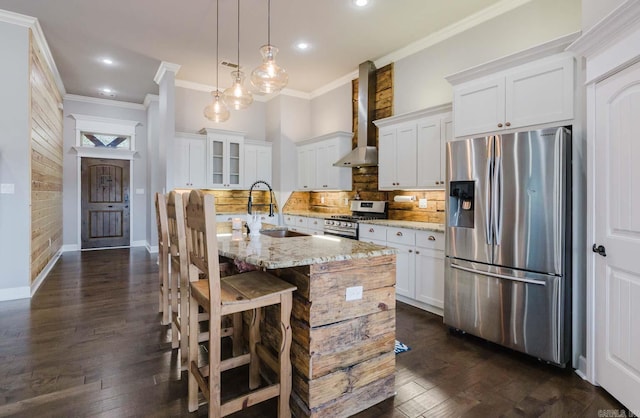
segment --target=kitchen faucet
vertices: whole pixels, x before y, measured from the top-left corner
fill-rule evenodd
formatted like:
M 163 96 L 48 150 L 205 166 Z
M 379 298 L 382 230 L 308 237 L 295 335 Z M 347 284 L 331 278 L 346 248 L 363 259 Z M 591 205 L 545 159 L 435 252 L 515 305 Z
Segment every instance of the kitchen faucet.
M 269 217 L 274 217 L 273 191 L 271 187 L 267 182 L 262 180 L 258 180 L 251 185 L 248 200 L 247 210 L 248 214 L 251 214 L 253 205 L 252 200 L 252 192 L 254 188 L 257 184 L 263 184 L 267 186 L 269 190 L 270 196 L 270 203 L 268 204 L 269 208 Z M 255 206 L 266 206 L 266 204 L 256 204 Z

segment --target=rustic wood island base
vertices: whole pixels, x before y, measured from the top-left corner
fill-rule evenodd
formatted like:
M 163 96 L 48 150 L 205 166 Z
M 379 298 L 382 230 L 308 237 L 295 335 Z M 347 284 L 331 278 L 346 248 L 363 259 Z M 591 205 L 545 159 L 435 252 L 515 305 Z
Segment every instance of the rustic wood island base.
M 293 366 L 291 408 L 295 417 L 345 417 L 361 411 L 394 395 L 395 339 L 395 250 L 348 239 L 341 240 L 316 237 L 275 238 L 263 236 L 249 240 L 233 240 L 225 234 L 219 234 L 220 254 L 268 269 L 283 279 L 296 285 L 291 322 L 293 337 L 291 356 Z M 263 343 L 275 350 L 280 346 L 280 329 L 276 322 L 277 312 L 267 311 L 265 317 L 265 331 L 262 337 Z

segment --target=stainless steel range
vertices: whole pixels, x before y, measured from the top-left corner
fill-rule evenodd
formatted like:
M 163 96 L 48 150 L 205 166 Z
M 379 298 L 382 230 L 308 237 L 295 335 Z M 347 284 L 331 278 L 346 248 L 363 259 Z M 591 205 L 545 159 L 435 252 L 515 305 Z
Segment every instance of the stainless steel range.
M 324 231 L 325 235 L 331 235 L 354 239 L 358 240 L 358 223 L 361 221 L 375 219 L 386 219 L 388 212 L 388 206 L 386 201 L 373 201 L 353 200 L 350 206 L 352 213 L 351 215 L 334 215 L 324 220 Z

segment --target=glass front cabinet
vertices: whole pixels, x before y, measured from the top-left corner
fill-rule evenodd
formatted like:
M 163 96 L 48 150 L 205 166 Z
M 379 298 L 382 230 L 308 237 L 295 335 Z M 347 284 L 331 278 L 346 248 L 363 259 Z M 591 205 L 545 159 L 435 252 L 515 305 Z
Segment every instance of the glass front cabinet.
M 234 132 L 217 130 L 205 128 L 200 132 L 207 135 L 207 163 L 206 167 L 207 173 L 206 187 L 214 189 L 238 189 L 243 187 L 243 157 L 244 135 Z

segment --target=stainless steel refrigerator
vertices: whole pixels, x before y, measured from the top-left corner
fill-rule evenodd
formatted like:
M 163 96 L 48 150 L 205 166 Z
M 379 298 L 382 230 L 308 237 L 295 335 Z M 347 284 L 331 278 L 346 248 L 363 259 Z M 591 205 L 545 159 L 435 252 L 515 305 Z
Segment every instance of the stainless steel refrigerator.
M 447 143 L 447 207 L 444 323 L 449 326 L 559 365 L 564 365 L 570 360 L 571 314 L 570 258 L 571 238 L 570 160 L 571 132 L 569 128 L 560 127 L 533 131 L 483 137 Z

